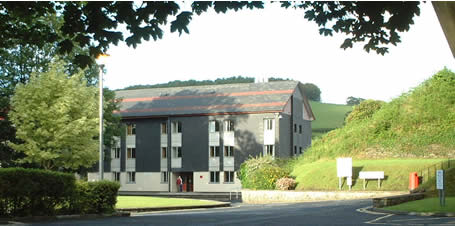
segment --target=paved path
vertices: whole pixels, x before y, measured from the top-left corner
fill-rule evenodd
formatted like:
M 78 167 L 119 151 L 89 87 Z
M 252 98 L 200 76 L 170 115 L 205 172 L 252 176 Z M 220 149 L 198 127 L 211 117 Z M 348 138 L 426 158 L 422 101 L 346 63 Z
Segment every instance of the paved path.
M 307 203 L 283 204 L 251 205 L 242 204 L 242 203 L 233 204 L 233 207 L 225 208 L 194 210 L 168 211 L 164 212 L 140 213 L 133 214 L 131 217 L 123 217 L 81 220 L 60 221 L 35 224 L 33 225 L 107 225 L 111 226 L 118 225 L 176 225 L 180 226 L 187 225 L 233 225 L 237 226 L 242 225 L 455 225 L 455 218 L 445 217 L 441 218 L 412 216 L 399 216 L 391 214 L 387 214 L 371 212 L 366 207 L 371 205 L 371 200 L 351 200 L 349 201 L 334 201 Z

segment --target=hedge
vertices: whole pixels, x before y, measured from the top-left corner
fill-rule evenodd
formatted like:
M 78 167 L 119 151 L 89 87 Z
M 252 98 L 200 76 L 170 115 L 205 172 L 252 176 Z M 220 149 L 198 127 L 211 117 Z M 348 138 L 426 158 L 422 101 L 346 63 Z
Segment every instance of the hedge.
M 54 215 L 60 213 L 70 214 L 85 213 L 103 213 L 113 211 L 115 206 L 119 184 L 115 182 L 106 181 L 96 182 L 84 182 L 76 181 L 74 175 L 67 173 L 63 173 L 44 170 L 16 168 L 0 168 L 0 216 L 12 217 L 17 216 L 31 216 Z

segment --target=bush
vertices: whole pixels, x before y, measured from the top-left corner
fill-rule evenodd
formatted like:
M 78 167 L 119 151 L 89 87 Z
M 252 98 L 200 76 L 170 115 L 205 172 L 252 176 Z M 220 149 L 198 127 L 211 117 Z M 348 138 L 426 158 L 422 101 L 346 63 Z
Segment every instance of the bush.
M 239 174 L 239 179 L 241 180 L 243 188 L 256 189 L 275 189 L 275 182 L 280 178 L 288 176 L 290 172 L 290 167 L 286 167 L 286 161 L 284 160 L 274 159 L 268 155 L 263 157 L 253 157 L 247 160 L 241 165 Z
M 40 215 L 54 215 L 57 207 L 64 206 L 70 198 L 74 192 L 75 184 L 75 177 L 71 174 L 34 169 L 12 168 L 0 168 L 0 216 L 17 216 Z
M 346 123 L 349 123 L 353 121 L 363 120 L 366 119 L 371 118 L 373 114 L 379 110 L 385 103 L 384 101 L 370 100 L 367 100 L 360 102 L 360 104 L 354 107 L 353 111 L 349 113 L 346 118 Z
M 276 181 L 276 189 L 279 190 L 294 190 L 296 186 L 296 182 L 293 178 L 283 177 L 285 178 L 281 178 Z
M 113 212 L 117 201 L 117 194 L 120 187 L 120 183 L 108 181 L 90 182 L 78 181 L 76 184 L 75 192 L 71 200 L 69 209 L 68 211 L 72 213 L 100 213 Z

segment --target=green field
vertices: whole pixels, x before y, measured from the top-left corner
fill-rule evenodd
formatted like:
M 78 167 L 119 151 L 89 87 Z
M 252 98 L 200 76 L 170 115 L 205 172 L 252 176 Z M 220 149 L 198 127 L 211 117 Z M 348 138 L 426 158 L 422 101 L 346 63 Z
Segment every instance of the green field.
M 323 103 L 312 101 L 310 101 L 311 108 L 316 118 L 316 120 L 312 122 L 312 129 L 313 137 L 319 137 L 329 131 L 342 126 L 343 124 L 346 113 L 347 112 L 352 110 L 352 106 L 346 105 L 335 104 Z
M 205 200 L 186 199 L 178 198 L 164 198 L 160 197 L 140 196 L 118 196 L 117 199 L 116 209 L 123 208 L 135 208 L 158 207 L 164 207 L 187 206 L 192 206 L 203 205 L 216 204 L 220 202 Z
M 443 161 L 442 159 L 409 159 L 403 160 L 395 159 L 373 160 L 361 160 L 353 159 L 353 185 L 352 190 L 363 190 L 363 180 L 357 178 L 360 171 L 384 171 L 385 178 L 381 183 L 381 188 L 378 189 L 377 184 L 377 180 L 368 180 L 366 190 L 399 191 L 404 191 L 408 190 L 409 180 L 409 174 L 416 171 Z M 338 180 L 337 175 L 336 160 L 320 160 L 315 162 L 302 164 L 296 164 L 292 173 L 298 183 L 296 190 L 334 190 L 338 189 Z M 347 186 L 345 184 L 343 190 L 347 190 Z
M 435 198 L 426 198 L 426 199 L 409 202 L 394 206 L 386 207 L 383 209 L 399 211 L 416 212 L 421 212 L 446 213 L 455 212 L 455 197 L 446 197 L 445 204 L 444 208 L 440 206 L 440 202 L 439 198 L 433 197 Z

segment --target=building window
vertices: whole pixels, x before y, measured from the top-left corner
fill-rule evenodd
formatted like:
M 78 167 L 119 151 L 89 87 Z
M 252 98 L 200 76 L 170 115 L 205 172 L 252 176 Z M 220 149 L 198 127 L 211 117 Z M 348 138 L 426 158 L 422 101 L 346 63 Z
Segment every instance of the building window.
M 114 170 L 113 175 L 113 180 L 117 182 L 120 182 L 120 172 L 115 172 Z
M 294 124 L 294 133 L 297 133 L 297 126 L 298 125 Z
M 135 172 L 127 172 L 128 178 L 128 183 L 134 183 L 136 182 L 135 177 Z
M 173 154 L 173 158 L 181 158 L 182 156 L 182 152 L 181 147 L 172 147 Z
M 178 121 L 173 121 L 172 124 L 172 133 L 181 133 L 182 131 L 182 123 Z
M 265 155 L 274 156 L 274 145 L 266 145 L 264 146 L 265 150 Z
M 294 146 L 294 155 L 297 155 L 297 146 Z
M 229 132 L 234 131 L 234 122 L 231 120 L 225 120 L 224 123 L 224 131 Z
M 210 183 L 219 183 L 219 178 L 220 172 L 218 171 L 211 171 L 210 174 Z
M 302 125 L 299 125 L 299 134 L 302 134 Z
M 220 155 L 219 153 L 220 149 L 219 151 L 219 146 L 210 146 L 210 157 L 219 157 Z
M 113 153 L 114 159 L 119 159 L 120 157 L 120 148 L 116 147 L 117 148 L 113 148 Z
M 299 147 L 299 153 L 302 154 L 303 152 L 302 151 L 302 147 Z
M 162 159 L 166 159 L 167 157 L 167 148 L 165 147 L 163 147 L 161 148 L 162 152 L 161 150 L 162 155 L 161 153 Z
M 127 135 L 135 135 L 136 133 L 136 125 L 134 124 L 128 124 L 127 127 Z
M 233 183 L 234 181 L 234 172 L 232 171 L 225 171 L 224 174 L 224 182 L 227 183 Z
M 234 155 L 234 147 L 232 146 L 224 146 L 224 156 L 229 157 L 233 157 Z
M 135 158 L 136 158 L 136 148 L 127 148 L 127 157 L 128 159 Z
M 161 171 L 161 183 L 167 183 L 168 181 L 168 172 L 163 171 L 162 173 Z
M 219 132 L 220 130 L 219 122 L 215 120 L 211 120 L 213 121 L 209 121 L 209 132 Z
M 273 119 L 265 119 L 264 122 L 264 126 L 266 129 L 267 130 L 273 130 Z
M 167 134 L 167 123 L 163 122 L 165 123 L 161 123 L 161 134 Z

